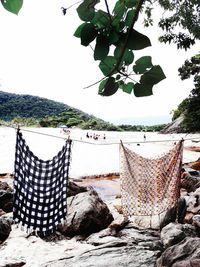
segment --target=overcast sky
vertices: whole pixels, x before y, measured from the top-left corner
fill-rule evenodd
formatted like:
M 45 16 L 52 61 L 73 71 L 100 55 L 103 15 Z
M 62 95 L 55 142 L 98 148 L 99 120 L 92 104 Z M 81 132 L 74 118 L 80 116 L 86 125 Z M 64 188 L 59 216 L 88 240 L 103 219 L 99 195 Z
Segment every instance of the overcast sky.
M 135 51 L 135 58 L 145 55 L 152 55 L 152 63 L 161 65 L 167 78 L 155 86 L 153 90 L 154 95 L 149 97 L 136 98 L 134 94 L 130 95 L 124 93 L 119 90 L 116 94 L 110 97 L 102 97 L 98 95 L 98 85 L 92 87 L 88 89 L 83 89 L 84 87 L 93 83 L 103 77 L 98 67 L 98 63 L 94 62 L 92 52 L 90 48 L 81 46 L 78 38 L 73 37 L 73 33 L 81 22 L 74 8 L 69 10 L 66 16 L 62 15 L 61 6 L 66 7 L 76 1 L 46 0 L 24 0 L 24 4 L 18 16 L 10 13 L 5 10 L 0 5 L 0 37 L 1 41 L 0 46 L 0 90 L 12 93 L 27 94 L 35 95 L 66 103 L 71 106 L 106 120 L 116 120 L 127 117 L 138 117 L 168 115 L 189 93 L 193 86 L 192 80 L 188 81 L 181 81 L 178 75 L 177 69 L 183 64 L 184 60 L 199 52 L 196 45 L 192 50 L 187 52 L 179 50 L 173 45 L 162 45 L 157 40 L 158 34 L 160 30 L 158 28 L 148 29 L 144 29 L 142 32 L 147 34 L 152 43 L 152 47 L 144 49 L 140 52 Z M 136 30 L 142 27 L 136 24 Z

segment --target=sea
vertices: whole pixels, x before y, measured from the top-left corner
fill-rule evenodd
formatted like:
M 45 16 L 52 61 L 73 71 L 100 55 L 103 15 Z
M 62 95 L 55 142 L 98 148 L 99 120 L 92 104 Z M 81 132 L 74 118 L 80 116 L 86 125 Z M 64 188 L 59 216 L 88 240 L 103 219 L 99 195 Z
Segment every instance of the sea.
M 115 173 L 119 173 L 120 167 L 119 147 L 121 142 L 135 152 L 147 158 L 155 158 L 161 156 L 174 146 L 179 140 L 184 139 L 184 145 L 183 162 L 185 163 L 197 160 L 200 156 L 199 152 L 188 151 L 187 147 L 194 146 L 200 146 L 200 142 L 196 142 L 200 139 L 200 134 L 160 134 L 156 132 L 124 132 L 84 130 L 78 129 L 76 128 L 65 131 L 61 128 L 21 128 L 21 131 L 31 151 L 39 158 L 43 160 L 50 160 L 58 153 L 65 143 L 65 139 L 70 137 L 72 140 L 72 144 L 71 165 L 69 175 L 70 177 L 75 179 L 86 176 L 105 175 Z M 0 127 L 0 174 L 5 173 L 13 173 L 14 169 L 15 150 L 16 138 L 16 131 L 14 128 L 4 127 Z M 94 135 L 99 138 L 94 139 Z M 146 139 L 143 138 L 145 133 Z

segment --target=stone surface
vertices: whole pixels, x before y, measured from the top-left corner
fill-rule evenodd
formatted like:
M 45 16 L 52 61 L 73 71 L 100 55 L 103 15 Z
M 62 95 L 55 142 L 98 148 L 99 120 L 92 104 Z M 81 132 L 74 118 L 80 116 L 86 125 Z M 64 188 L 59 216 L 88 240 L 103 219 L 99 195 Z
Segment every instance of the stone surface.
M 95 191 L 91 189 L 90 191 L 77 194 L 77 195 L 68 198 L 68 210 L 67 221 L 64 225 L 59 227 L 59 231 L 64 234 L 68 236 L 80 235 L 81 234 L 88 235 L 95 232 L 99 231 L 107 227 L 112 221 L 113 217 L 108 208 L 106 204 L 100 199 L 98 195 Z
M 13 205 L 13 190 L 10 188 L 2 187 L 7 189 L 0 189 L 0 209 L 1 209 L 6 212 L 8 212 L 12 211 Z
M 194 215 L 193 218 L 193 225 L 197 227 L 200 232 L 200 215 Z
M 182 229 L 182 224 L 170 223 L 163 228 L 161 232 L 161 241 L 163 242 L 164 248 L 170 247 L 171 246 L 179 242 L 184 239 L 186 235 L 185 234 Z
M 74 196 L 77 194 L 88 191 L 87 187 L 77 185 L 76 183 L 69 181 L 68 186 L 67 196 L 69 197 Z
M 4 242 L 8 237 L 11 231 L 11 226 L 10 221 L 2 216 L 0 218 L 0 244 Z
M 93 247 L 81 253 L 72 251 L 71 252 L 67 252 L 65 258 L 52 262 L 42 265 L 44 267 L 62 267 L 66 266 L 81 267 L 91 267 L 95 266 L 102 267 L 117 267 L 115 266 L 123 267 L 127 266 L 134 267 L 154 267 L 156 261 L 157 255 L 159 255 L 162 248 L 159 239 L 159 233 L 155 231 L 141 230 L 134 228 L 130 222 L 124 229 L 118 232 L 116 236 L 109 236 L 107 229 L 103 230 L 98 233 L 94 233 L 88 238 L 84 241 L 89 245 L 92 245 Z
M 163 252 L 161 257 L 157 260 L 157 267 L 189 267 L 200 266 L 200 255 L 200 238 L 196 237 L 192 238 L 191 237 L 187 237 L 184 239 L 179 243 L 173 246 L 169 247 Z

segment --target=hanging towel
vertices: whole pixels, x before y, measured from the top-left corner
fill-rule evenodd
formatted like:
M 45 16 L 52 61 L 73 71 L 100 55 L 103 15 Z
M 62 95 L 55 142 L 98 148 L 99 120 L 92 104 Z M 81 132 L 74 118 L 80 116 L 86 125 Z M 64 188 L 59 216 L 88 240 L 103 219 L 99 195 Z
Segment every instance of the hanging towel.
M 14 179 L 14 195 L 13 218 L 15 222 L 20 224 L 29 231 L 36 231 L 44 234 L 54 230 L 59 223 L 66 219 L 67 207 L 67 187 L 69 167 L 70 163 L 71 145 L 71 140 L 67 140 L 66 143 L 58 154 L 51 160 L 44 161 L 40 159 L 31 152 L 24 139 L 19 129 L 17 133 L 15 158 Z
M 121 184 L 122 206 L 124 215 L 129 216 L 135 215 L 140 216 L 140 215 L 151 216 L 160 214 L 173 206 L 178 198 L 180 193 L 179 187 L 180 181 L 180 173 L 182 161 L 183 147 L 183 141 L 180 141 L 173 149 L 159 158 L 155 159 L 151 159 L 145 158 L 135 153 L 126 147 L 121 142 L 120 149 L 120 172 Z

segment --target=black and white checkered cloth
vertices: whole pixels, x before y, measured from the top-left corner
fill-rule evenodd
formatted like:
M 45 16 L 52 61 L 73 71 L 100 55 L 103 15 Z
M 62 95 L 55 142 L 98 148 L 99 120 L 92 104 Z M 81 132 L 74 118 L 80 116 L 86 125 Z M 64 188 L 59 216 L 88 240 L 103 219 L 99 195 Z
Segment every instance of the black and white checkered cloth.
M 13 218 L 15 222 L 20 224 L 25 227 L 29 231 L 36 231 L 44 234 L 53 231 L 59 223 L 61 223 L 66 219 L 67 207 L 67 188 L 69 167 L 70 163 L 71 147 L 71 140 L 67 140 L 66 143 L 58 154 L 51 160 L 44 161 L 35 156 L 30 150 L 25 141 L 19 129 L 17 132 L 15 159 L 14 184 L 14 197 Z

